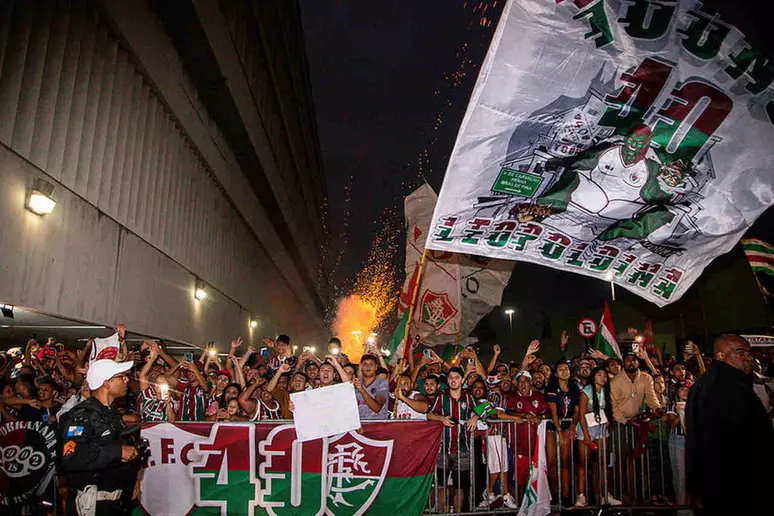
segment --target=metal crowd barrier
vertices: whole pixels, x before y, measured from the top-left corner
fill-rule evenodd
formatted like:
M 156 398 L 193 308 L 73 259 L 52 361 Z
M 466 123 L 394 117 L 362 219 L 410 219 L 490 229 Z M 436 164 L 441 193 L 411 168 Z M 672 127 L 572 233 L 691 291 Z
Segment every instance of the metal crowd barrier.
M 554 430 L 546 429 L 546 447 L 551 442 L 548 438 L 549 431 L 555 434 L 555 468 L 548 461 L 548 478 L 552 499 L 552 511 L 575 510 L 579 495 L 583 494 L 587 501 L 586 510 L 598 510 L 611 507 L 624 511 L 634 510 L 667 511 L 689 514 L 685 496 L 685 438 L 676 431 L 668 429 L 664 422 L 654 421 L 648 423 L 623 425 L 615 421 L 607 425 L 608 437 L 595 440 L 597 451 L 589 449 L 580 464 L 580 447 L 586 445 L 576 439 L 570 446 L 569 459 L 563 465 L 560 440 Z M 502 495 L 492 506 L 484 496 L 489 486 L 486 443 L 487 430 L 465 434 L 465 421 L 460 421 L 456 444 L 458 451 L 466 446 L 469 452 L 450 456 L 442 442 L 429 501 L 425 513 L 434 515 L 449 514 L 481 514 L 516 511 L 504 506 Z M 519 506 L 523 503 L 524 491 L 529 478 L 529 467 L 519 469 L 519 461 L 531 462 L 531 453 L 513 453 L 533 450 L 533 431 L 524 432 L 527 439 L 526 450 L 518 440 L 518 426 L 531 424 L 509 421 L 488 421 L 489 429 L 498 428 L 507 441 L 508 491 Z M 562 469 L 569 467 L 569 485 L 563 485 Z M 503 490 L 498 478 L 495 493 L 502 494 Z M 611 496 L 622 505 L 613 506 L 607 496 Z M 579 492 L 579 474 L 583 479 L 583 493 Z

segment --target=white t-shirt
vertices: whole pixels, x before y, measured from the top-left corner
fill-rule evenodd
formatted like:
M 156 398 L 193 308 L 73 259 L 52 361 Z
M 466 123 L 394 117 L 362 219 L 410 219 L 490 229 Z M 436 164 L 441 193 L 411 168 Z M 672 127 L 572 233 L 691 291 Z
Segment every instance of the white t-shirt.
M 427 414 L 417 412 L 406 403 L 399 399 L 396 418 L 398 420 L 427 420 Z M 412 391 L 408 396 L 409 399 L 414 400 L 416 396 L 421 394 L 417 391 Z

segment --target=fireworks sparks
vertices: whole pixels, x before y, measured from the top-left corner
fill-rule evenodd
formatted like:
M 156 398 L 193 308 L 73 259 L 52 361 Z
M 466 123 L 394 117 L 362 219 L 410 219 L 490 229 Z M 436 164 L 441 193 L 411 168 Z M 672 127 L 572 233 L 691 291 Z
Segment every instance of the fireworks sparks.
M 431 151 L 439 140 L 438 133 L 444 123 L 445 118 L 452 104 L 452 92 L 457 89 L 468 84 L 467 77 L 471 72 L 475 73 L 481 64 L 470 55 L 470 48 L 468 42 L 464 42 L 456 52 L 457 63 L 456 68 L 450 73 L 445 73 L 443 77 L 444 81 L 443 86 L 434 90 L 433 95 L 440 98 L 444 98 L 429 132 L 423 135 L 426 145 L 417 155 L 416 165 L 417 175 L 425 180 L 433 170 L 429 168 Z M 470 30 L 483 28 L 486 32 L 490 32 L 493 20 L 498 16 L 496 9 L 498 1 L 482 1 L 475 2 L 463 2 L 462 7 L 466 10 L 471 9 L 472 15 L 469 24 Z
M 343 350 L 353 362 L 359 362 L 364 349 L 366 337 L 380 328 L 394 312 L 398 302 L 399 288 L 396 273 L 397 240 L 399 232 L 395 226 L 393 213 L 390 209 L 382 215 L 382 230 L 378 233 L 371 247 L 366 265 L 356 276 L 352 294 L 337 301 L 336 314 L 333 324 L 334 334 L 341 338 Z

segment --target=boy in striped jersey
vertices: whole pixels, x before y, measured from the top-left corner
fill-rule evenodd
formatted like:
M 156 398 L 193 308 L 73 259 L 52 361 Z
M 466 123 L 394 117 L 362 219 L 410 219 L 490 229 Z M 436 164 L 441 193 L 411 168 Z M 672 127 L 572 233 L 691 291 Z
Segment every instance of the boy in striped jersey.
M 459 511 L 462 507 L 465 492 L 469 489 L 470 477 L 469 473 L 470 465 L 470 452 L 468 443 L 470 434 L 476 427 L 478 418 L 474 412 L 475 402 L 470 393 L 462 389 L 464 371 L 458 367 L 452 367 L 447 374 L 449 389 L 439 393 L 436 397 L 428 415 L 428 419 L 442 422 L 445 426 L 441 452 L 437 461 L 438 474 L 441 484 L 439 488 L 439 511 L 444 512 L 450 511 L 445 488 L 450 479 L 454 491 L 454 507 Z

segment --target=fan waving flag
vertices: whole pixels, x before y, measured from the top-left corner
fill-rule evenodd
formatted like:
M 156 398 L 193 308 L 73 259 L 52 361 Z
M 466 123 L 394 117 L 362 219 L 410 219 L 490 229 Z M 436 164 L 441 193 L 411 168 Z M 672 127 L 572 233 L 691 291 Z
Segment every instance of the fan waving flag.
M 613 325 L 612 316 L 606 301 L 605 304 L 599 330 L 595 338 L 594 347 L 609 357 L 621 359 L 622 357 L 620 349 L 617 342 L 615 330 Z
M 774 202 L 774 117 L 770 60 L 741 33 L 700 1 L 510 0 L 505 6 L 472 95 L 448 165 L 426 245 L 429 249 L 529 262 L 613 282 L 661 306 L 678 300 L 714 258 L 731 250 L 749 226 Z

